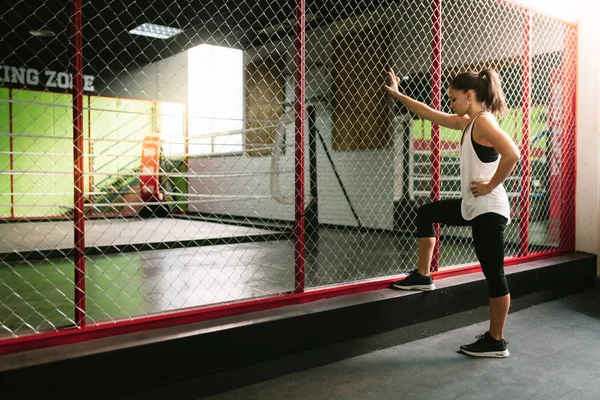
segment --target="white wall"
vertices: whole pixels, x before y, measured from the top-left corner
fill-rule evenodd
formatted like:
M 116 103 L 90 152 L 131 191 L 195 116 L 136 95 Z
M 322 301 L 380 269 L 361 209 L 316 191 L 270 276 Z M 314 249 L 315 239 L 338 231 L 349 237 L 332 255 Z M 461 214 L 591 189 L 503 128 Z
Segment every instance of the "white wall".
M 578 82 L 577 105 L 578 109 L 577 124 L 577 149 L 576 214 L 576 246 L 577 250 L 596 254 L 600 254 L 600 112 L 600 53 L 600 28 L 598 24 L 600 20 L 600 3 L 594 0 L 578 0 L 577 6 L 579 19 L 578 52 Z

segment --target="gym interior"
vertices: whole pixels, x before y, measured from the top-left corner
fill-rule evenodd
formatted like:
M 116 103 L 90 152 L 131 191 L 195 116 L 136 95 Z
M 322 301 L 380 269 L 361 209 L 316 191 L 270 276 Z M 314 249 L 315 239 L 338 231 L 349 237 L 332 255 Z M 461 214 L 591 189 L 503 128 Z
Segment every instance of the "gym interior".
M 71 392 L 91 391 L 90 398 L 274 398 L 284 391 L 292 398 L 383 398 L 397 393 L 395 386 L 407 382 L 406 397 L 468 399 L 481 395 L 443 377 L 440 386 L 418 387 L 419 376 L 443 372 L 469 377 L 476 366 L 441 344 L 470 339 L 486 318 L 487 288 L 472 245 L 470 228 L 436 226 L 437 243 L 431 269 L 439 290 L 429 293 L 393 291 L 389 284 L 413 270 L 417 263 L 416 210 L 432 200 L 460 197 L 459 156 L 461 133 L 421 120 L 383 91 L 387 67 L 400 74 L 400 91 L 439 110 L 450 112 L 447 87 L 454 74 L 491 67 L 500 75 L 509 110 L 498 122 L 520 148 L 521 159 L 504 184 L 510 200 L 511 222 L 506 228 L 505 267 L 514 301 L 507 329 L 517 337 L 531 337 L 543 325 L 542 341 L 572 336 L 590 347 L 598 346 L 597 267 L 600 181 L 593 169 L 598 167 L 599 61 L 593 51 L 600 43 L 593 18 L 600 15 L 597 5 L 578 0 L 578 14 L 550 11 L 535 2 L 501 0 L 235 1 L 229 0 L 145 2 L 20 0 L 3 5 L 0 15 L 0 372 L 9 399 L 71 387 Z M 600 395 L 600 375 L 585 372 L 600 366 L 600 355 L 591 354 L 586 364 L 570 358 L 577 343 L 565 341 L 561 360 L 550 354 L 498 366 L 482 364 L 478 383 L 486 383 L 505 368 L 514 368 L 506 380 L 528 375 L 539 362 L 554 365 L 537 381 L 511 387 L 491 383 L 489 398 L 553 398 L 591 398 Z M 102 368 L 103 384 L 86 382 L 86 373 Z M 541 312 L 565 321 L 556 332 Z M 407 356 L 418 373 L 400 361 Z

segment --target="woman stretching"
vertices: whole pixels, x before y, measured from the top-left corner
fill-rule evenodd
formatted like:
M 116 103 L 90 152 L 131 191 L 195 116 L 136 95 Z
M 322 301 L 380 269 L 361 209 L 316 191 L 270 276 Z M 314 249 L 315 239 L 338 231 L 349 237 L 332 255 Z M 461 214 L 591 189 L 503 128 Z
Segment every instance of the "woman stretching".
M 502 183 L 509 175 L 520 158 L 519 150 L 507 133 L 501 129 L 494 115 L 501 115 L 506 112 L 507 106 L 498 75 L 493 69 L 485 69 L 480 72 L 463 72 L 452 80 L 448 89 L 452 114 L 437 111 L 423 103 L 406 96 L 398 91 L 399 78 L 389 69 L 385 90 L 393 97 L 401 101 L 408 110 L 438 125 L 462 131 L 460 157 L 461 198 L 435 201 L 419 207 L 417 218 L 418 252 L 418 266 L 407 277 L 392 284 L 394 288 L 408 290 L 434 290 L 435 286 L 430 275 L 430 266 L 435 243 L 434 223 L 452 226 L 471 226 L 474 248 L 489 287 L 489 297 L 490 323 L 488 331 L 478 336 L 476 342 L 459 347 L 461 351 L 471 356 L 488 357 L 508 357 L 509 353 L 504 336 L 504 328 L 510 305 L 510 294 L 504 271 L 504 228 L 510 221 L 510 208 L 507 193 Z

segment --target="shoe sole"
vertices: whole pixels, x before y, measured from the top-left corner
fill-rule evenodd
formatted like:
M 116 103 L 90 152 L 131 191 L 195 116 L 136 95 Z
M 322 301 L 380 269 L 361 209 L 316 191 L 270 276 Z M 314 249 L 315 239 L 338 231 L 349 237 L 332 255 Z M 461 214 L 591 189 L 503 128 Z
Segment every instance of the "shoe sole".
M 508 349 L 507 349 L 503 351 L 481 352 L 472 352 L 467 350 L 463 348 L 460 348 L 460 351 L 470 356 L 477 357 L 498 358 L 506 358 L 508 357 L 510 353 L 509 353 Z
M 435 284 L 425 285 L 409 285 L 393 284 L 392 286 L 395 288 L 405 290 L 415 290 L 426 291 L 430 291 L 436 289 Z

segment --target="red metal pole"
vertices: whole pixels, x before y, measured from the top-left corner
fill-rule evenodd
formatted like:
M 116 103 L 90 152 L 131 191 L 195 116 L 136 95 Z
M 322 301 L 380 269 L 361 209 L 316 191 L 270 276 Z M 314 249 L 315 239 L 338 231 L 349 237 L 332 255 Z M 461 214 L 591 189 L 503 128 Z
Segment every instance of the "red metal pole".
M 561 184 L 563 171 L 561 167 L 562 159 L 562 146 L 563 130 L 562 123 L 563 97 L 563 88 L 562 75 L 560 67 L 550 69 L 549 80 L 549 98 L 548 121 L 548 128 L 551 132 L 550 141 L 547 145 L 550 150 L 548 159 L 549 173 L 549 208 L 548 241 L 551 244 L 560 245 L 560 234 L 562 206 L 561 205 L 563 198 Z
M 575 212 L 576 148 L 576 98 L 577 76 L 576 62 L 577 58 L 577 31 L 569 32 L 571 28 L 565 28 L 564 38 L 565 54 L 562 88 L 563 102 L 562 130 L 563 134 L 562 143 L 562 163 L 561 195 L 562 199 L 561 210 L 560 249 L 575 250 Z
M 84 195 L 84 166 L 83 143 L 83 76 L 82 41 L 82 0 L 71 0 L 72 24 L 72 35 L 71 39 L 72 53 L 73 97 L 73 144 L 74 166 L 74 235 L 75 255 L 74 259 L 75 265 L 75 322 L 78 327 L 85 327 L 85 316 L 86 312 L 85 301 L 85 246 Z
M 91 138 L 91 100 L 90 96 L 87 96 L 88 101 L 87 103 L 88 107 L 87 111 L 88 119 L 88 172 L 90 173 L 89 180 L 89 192 L 90 190 L 89 199 L 89 205 L 88 215 L 93 215 L 93 193 L 92 195 L 94 185 L 93 168 L 93 156 L 92 158 L 93 150 L 93 144 Z
M 11 207 L 11 218 L 15 218 L 15 206 L 14 191 L 15 193 L 14 184 L 14 174 L 11 172 L 14 171 L 14 139 L 12 135 L 13 133 L 13 112 L 12 93 L 12 89 L 9 89 L 9 144 L 9 148 L 10 156 L 9 154 L 10 170 L 11 171 L 10 178 Z
M 432 5 L 432 43 L 431 74 L 432 100 L 431 105 L 434 110 L 441 110 L 442 82 L 442 0 L 433 0 Z M 441 149 L 440 126 L 436 124 L 432 124 L 431 143 L 431 172 L 432 176 L 431 185 L 431 192 L 430 196 L 432 201 L 440 200 L 441 182 Z M 439 247 L 440 228 L 439 224 L 435 224 L 436 241 L 431 266 L 431 270 L 436 272 L 439 268 Z
M 189 177 L 187 176 L 189 171 L 189 108 L 187 104 L 185 106 L 185 118 L 184 122 L 185 138 L 184 142 L 185 142 L 184 148 L 185 154 L 185 171 L 186 175 L 185 182 L 186 183 L 185 188 L 185 205 L 184 203 L 185 210 L 182 206 L 182 213 L 187 214 L 189 210 L 188 197 L 187 195 L 189 190 Z
M 305 106 L 305 0 L 296 0 L 296 13 L 295 36 L 294 42 L 295 50 L 295 101 L 294 105 L 295 109 L 295 229 L 294 233 L 295 241 L 295 282 L 294 293 L 303 293 L 305 288 L 305 242 L 304 229 L 305 225 L 304 204 L 305 200 L 304 195 L 305 186 L 304 181 L 304 154 Z
M 532 12 L 528 10 L 523 12 L 524 18 L 523 55 L 522 66 L 523 70 L 522 103 L 522 131 L 521 154 L 521 163 L 522 173 L 520 187 L 521 185 L 520 232 L 520 243 L 519 256 L 527 256 L 529 252 L 530 200 L 530 132 L 532 97 Z

